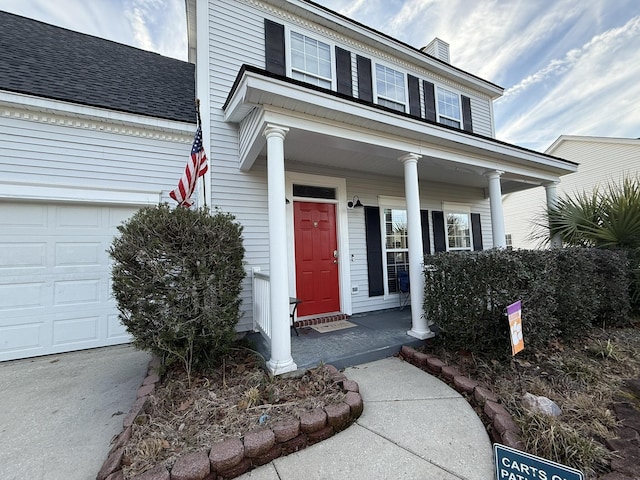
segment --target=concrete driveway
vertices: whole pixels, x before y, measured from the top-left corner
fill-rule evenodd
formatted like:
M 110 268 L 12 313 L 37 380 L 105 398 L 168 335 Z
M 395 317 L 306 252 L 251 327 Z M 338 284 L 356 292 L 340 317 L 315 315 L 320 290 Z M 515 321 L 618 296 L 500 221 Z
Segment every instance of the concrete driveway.
M 95 478 L 105 459 L 113 436 L 121 432 L 123 419 L 135 400 L 136 392 L 146 374 L 150 356 L 129 346 L 117 346 L 0 363 L 0 478 L 4 480 L 43 479 L 87 480 Z

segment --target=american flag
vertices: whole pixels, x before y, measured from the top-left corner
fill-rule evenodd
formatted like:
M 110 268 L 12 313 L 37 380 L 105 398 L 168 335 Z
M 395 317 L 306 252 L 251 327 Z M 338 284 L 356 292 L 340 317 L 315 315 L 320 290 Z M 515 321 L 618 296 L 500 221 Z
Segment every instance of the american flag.
M 197 178 L 205 174 L 208 170 L 207 159 L 202 142 L 202 135 L 201 126 L 198 125 L 191 152 L 191 156 L 186 166 L 185 171 L 178 184 L 178 187 L 169 193 L 170 197 L 180 204 L 178 205 L 189 208 L 195 202 L 190 198 L 195 190 Z

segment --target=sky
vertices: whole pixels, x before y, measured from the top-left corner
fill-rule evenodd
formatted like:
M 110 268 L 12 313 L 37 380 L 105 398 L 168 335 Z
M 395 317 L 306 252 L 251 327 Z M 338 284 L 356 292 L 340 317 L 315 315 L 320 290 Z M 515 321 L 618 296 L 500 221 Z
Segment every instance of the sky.
M 450 44 L 450 57 L 452 65 L 503 87 L 504 95 L 494 103 L 497 139 L 543 152 L 560 134 L 638 138 L 640 134 L 640 0 L 314 0 L 322 5 L 415 47 L 425 46 L 436 36 Z M 0 9 L 63 27 L 185 60 L 187 55 L 185 8 L 182 0 L 0 0 Z

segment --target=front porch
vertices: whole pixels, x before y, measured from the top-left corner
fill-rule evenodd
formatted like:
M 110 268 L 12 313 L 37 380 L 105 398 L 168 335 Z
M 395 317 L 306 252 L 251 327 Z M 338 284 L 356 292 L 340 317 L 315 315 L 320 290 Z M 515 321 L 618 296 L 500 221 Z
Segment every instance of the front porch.
M 425 340 L 419 340 L 407 334 L 412 324 L 410 308 L 405 308 L 358 314 L 352 316 L 347 320 L 357 326 L 349 328 L 325 333 L 319 332 L 310 327 L 298 327 L 299 337 L 291 329 L 291 354 L 299 371 L 315 367 L 321 362 L 333 365 L 339 369 L 361 364 L 391 356 L 398 352 L 403 345 L 409 345 L 415 347 L 422 345 Z M 250 333 L 247 337 L 254 345 L 257 351 L 267 360 L 271 358 L 270 345 L 260 333 Z

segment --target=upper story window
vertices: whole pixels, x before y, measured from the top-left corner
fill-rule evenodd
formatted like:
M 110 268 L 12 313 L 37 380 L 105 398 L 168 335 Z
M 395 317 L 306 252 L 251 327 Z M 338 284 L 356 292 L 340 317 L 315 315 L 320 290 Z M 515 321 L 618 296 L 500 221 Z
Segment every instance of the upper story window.
M 442 88 L 437 88 L 438 123 L 440 123 L 457 128 L 461 128 L 462 122 L 460 103 L 460 95 Z
M 376 64 L 376 81 L 377 103 L 384 106 L 400 111 L 405 112 L 406 103 L 405 86 L 405 81 L 404 74 L 383 65 Z
M 320 41 L 292 31 L 291 34 L 291 76 L 296 79 L 304 81 L 321 87 L 330 89 L 332 85 L 332 70 L 331 49 L 329 45 Z

